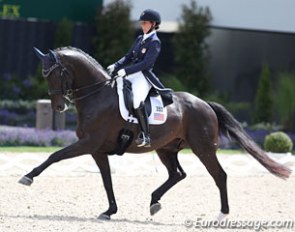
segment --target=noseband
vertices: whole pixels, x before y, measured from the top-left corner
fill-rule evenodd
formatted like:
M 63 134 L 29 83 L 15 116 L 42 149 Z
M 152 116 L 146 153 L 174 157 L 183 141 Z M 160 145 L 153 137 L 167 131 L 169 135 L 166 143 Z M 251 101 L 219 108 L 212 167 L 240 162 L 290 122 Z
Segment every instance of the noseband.
M 48 89 L 48 94 L 49 96 L 58 95 L 62 95 L 65 99 L 71 103 L 81 100 L 98 92 L 102 87 L 106 85 L 106 82 L 110 82 L 112 80 L 106 80 L 101 82 L 97 82 L 93 84 L 79 88 L 75 89 L 72 89 L 67 78 L 66 77 L 65 73 L 69 73 L 66 67 L 61 63 L 60 59 L 54 51 L 50 54 L 54 55 L 55 61 L 55 62 L 50 68 L 46 69 L 42 68 L 42 74 L 44 78 L 47 78 L 54 70 L 58 68 L 60 69 L 60 73 L 59 75 L 61 79 L 61 89 Z M 92 89 L 94 90 L 89 93 L 85 94 L 80 94 L 81 91 L 86 90 L 90 90 L 88 89 Z
M 60 68 L 60 73 L 59 75 L 61 79 L 61 88 L 59 89 L 48 89 L 48 95 L 50 96 L 57 95 L 61 95 L 67 99 L 70 95 L 72 95 L 70 87 L 68 82 L 66 78 L 65 77 L 65 72 L 67 72 L 67 71 L 66 67 L 62 64 L 60 59 L 54 51 L 50 51 L 50 55 L 52 55 L 54 59 L 55 63 L 50 67 L 48 69 L 42 68 L 42 74 L 44 78 L 47 78 L 55 69 Z

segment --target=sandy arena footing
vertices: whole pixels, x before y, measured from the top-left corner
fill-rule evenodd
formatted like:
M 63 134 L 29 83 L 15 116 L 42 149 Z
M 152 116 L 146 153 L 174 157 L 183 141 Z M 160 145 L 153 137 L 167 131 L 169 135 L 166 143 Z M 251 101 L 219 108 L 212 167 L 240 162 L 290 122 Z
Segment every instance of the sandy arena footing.
M 127 155 L 123 157 L 115 157 L 111 158 L 113 174 L 113 184 L 119 210 L 117 214 L 112 216 L 111 221 L 102 221 L 97 219 L 98 215 L 108 208 L 107 200 L 100 176 L 92 160 L 87 156 L 53 165 L 40 176 L 35 179 L 31 187 L 22 186 L 17 183 L 18 179 L 24 174 L 42 161 L 48 154 L 37 155 L 37 160 L 31 159 L 24 162 L 18 162 L 24 154 L 14 154 L 9 161 L 0 158 L 0 232 L 59 231 L 78 232 L 107 231 L 150 231 L 164 232 L 171 231 L 255 231 L 269 229 L 266 231 L 295 231 L 295 178 L 294 173 L 286 182 L 267 173 L 264 169 L 242 165 L 245 160 L 237 155 L 230 162 L 228 157 L 219 157 L 220 162 L 228 174 L 228 188 L 230 213 L 225 224 L 218 224 L 222 228 L 217 229 L 213 221 L 219 213 L 220 206 L 219 193 L 213 180 L 203 167 L 199 166 L 198 159 L 191 155 L 181 155 L 180 160 L 183 167 L 188 173 L 188 177 L 169 191 L 161 200 L 162 208 L 155 216 L 151 217 L 149 213 L 150 194 L 167 179 L 166 170 L 160 163 L 157 157 L 153 155 Z M 75 166 L 75 162 L 80 162 L 84 159 L 85 164 Z M 293 167 L 292 159 L 286 161 L 288 165 Z M 251 163 L 253 158 L 245 158 Z M 235 166 L 240 166 L 240 172 Z M 235 226 L 234 229 L 225 228 Z M 5 154 L 6 159 L 10 154 Z M 15 162 L 10 162 L 12 158 Z

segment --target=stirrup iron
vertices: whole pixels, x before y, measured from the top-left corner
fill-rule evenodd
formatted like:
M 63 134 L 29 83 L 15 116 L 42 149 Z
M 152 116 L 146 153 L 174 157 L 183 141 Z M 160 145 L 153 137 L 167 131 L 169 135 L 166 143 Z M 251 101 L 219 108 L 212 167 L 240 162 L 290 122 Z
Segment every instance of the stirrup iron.
M 141 132 L 138 137 L 135 141 L 137 145 L 137 147 L 151 147 L 151 141 L 149 136 L 147 136 L 142 132 Z

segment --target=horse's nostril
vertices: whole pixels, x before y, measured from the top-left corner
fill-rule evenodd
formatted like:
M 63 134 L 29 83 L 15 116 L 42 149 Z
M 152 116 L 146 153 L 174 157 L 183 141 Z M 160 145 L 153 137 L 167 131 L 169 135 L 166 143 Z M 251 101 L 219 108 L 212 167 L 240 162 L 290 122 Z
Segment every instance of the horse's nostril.
M 59 105 L 58 105 L 56 109 L 58 110 L 56 111 L 62 111 L 63 109 L 63 107 Z

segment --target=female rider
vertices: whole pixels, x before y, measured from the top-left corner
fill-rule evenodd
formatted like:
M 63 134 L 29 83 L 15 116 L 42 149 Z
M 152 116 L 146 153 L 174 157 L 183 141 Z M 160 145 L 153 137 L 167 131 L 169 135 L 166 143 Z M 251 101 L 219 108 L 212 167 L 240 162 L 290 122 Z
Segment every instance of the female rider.
M 124 77 L 132 83 L 133 99 L 133 107 L 141 129 L 141 132 L 135 141 L 138 147 L 150 147 L 151 143 L 148 120 L 148 118 L 145 107 L 144 102 L 149 92 L 152 87 L 156 89 L 162 97 L 165 106 L 172 103 L 172 94 L 170 89 L 164 89 L 163 85 L 152 71 L 154 65 L 161 50 L 161 43 L 157 35 L 156 30 L 158 29 L 161 22 L 161 18 L 159 13 L 151 9 L 147 9 L 141 13 L 140 18 L 141 27 L 143 32 L 143 35 L 138 36 L 135 41 L 129 52 L 118 61 L 108 67 L 107 70 L 111 76 L 117 75 L 119 77 Z

